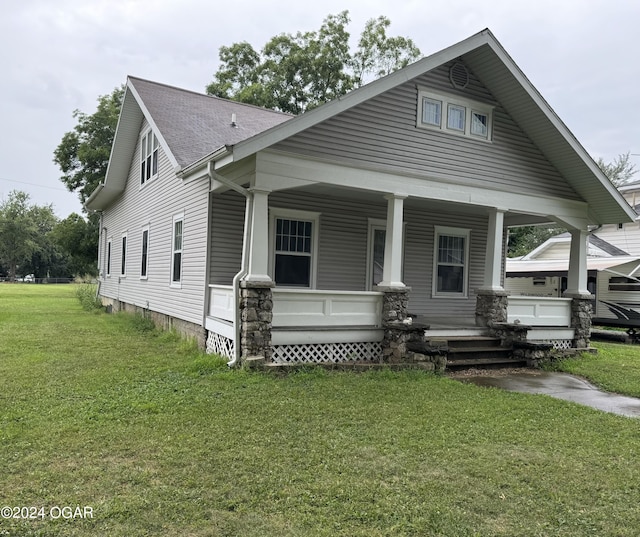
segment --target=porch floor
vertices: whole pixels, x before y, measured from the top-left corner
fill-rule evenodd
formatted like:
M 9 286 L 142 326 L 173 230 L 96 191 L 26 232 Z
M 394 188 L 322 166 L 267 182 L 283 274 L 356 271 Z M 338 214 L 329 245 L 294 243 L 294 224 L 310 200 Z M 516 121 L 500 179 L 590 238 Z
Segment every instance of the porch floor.
M 430 327 L 430 329 L 482 329 L 481 327 L 477 327 L 475 323 L 475 319 L 460 317 L 438 317 L 438 318 L 423 316 L 418 316 L 414 318 L 414 322 L 424 324 Z

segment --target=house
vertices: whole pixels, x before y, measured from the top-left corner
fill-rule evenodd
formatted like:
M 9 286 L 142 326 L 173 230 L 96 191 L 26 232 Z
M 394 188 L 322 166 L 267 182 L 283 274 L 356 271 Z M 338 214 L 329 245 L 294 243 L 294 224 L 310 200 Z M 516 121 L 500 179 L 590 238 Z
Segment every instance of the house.
M 587 288 L 593 295 L 593 316 L 596 323 L 604 323 L 610 320 L 634 320 L 640 327 L 640 216 L 633 222 L 600 225 L 587 236 Z M 566 287 L 571 238 L 569 233 L 564 233 L 549 239 L 520 259 L 506 259 L 506 271 L 505 288 L 512 296 L 545 297 L 561 297 Z M 634 182 L 620 188 L 621 192 L 637 213 L 640 208 L 637 198 L 640 191 L 640 182 Z
M 571 247 L 567 289 L 562 298 L 538 298 L 561 312 L 554 321 L 564 343 L 576 347 L 588 346 L 590 294 L 587 287 L 586 238 L 592 225 L 633 221 L 633 211 L 489 31 L 484 31 L 309 112 L 294 117 L 129 77 L 106 178 L 87 201 L 86 208 L 102 213 L 99 257 L 101 298 L 115 309 L 143 310 L 165 324 L 194 335 L 208 350 L 229 357 L 231 365 L 257 355 L 270 362 L 368 360 L 401 361 L 407 353 L 407 341 L 428 329 L 433 336 L 450 330 L 491 331 L 507 326 L 511 301 L 503 287 L 505 228 L 554 221 L 570 229 Z

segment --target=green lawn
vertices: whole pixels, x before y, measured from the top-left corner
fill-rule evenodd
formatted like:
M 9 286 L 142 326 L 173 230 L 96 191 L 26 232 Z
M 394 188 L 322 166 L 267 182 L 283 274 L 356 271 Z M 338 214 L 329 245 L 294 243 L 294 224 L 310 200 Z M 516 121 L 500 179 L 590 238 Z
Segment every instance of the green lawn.
M 640 397 L 640 345 L 628 345 L 599 342 L 591 343 L 599 352 L 594 355 L 584 355 L 578 359 L 571 359 L 560 362 L 557 369 L 587 378 L 595 384 L 608 391 L 619 393 L 635 397 Z
M 109 315 L 83 311 L 71 286 L 0 284 L 0 506 L 70 507 L 92 507 L 93 519 L 0 519 L 0 536 L 352 536 L 635 536 L 640 526 L 640 420 L 615 416 L 551 398 L 486 389 L 415 371 L 354 373 L 309 370 L 283 376 L 228 370 L 224 364 L 170 335 L 158 333 L 124 315 Z M 640 385 L 638 370 L 628 375 L 636 386 Z M 596 369 L 598 357 L 588 359 Z

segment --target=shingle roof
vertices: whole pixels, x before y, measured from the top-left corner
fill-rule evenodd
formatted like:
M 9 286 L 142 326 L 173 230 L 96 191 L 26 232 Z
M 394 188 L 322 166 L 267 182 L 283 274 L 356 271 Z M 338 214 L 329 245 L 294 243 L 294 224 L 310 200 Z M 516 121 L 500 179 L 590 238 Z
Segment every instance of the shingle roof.
M 129 76 L 129 81 L 136 91 L 179 165 L 184 167 L 197 161 L 219 148 L 235 144 L 292 118 L 293 116 L 242 103 L 227 100 Z M 236 127 L 232 126 L 232 114 L 236 115 Z
M 589 244 L 595 247 L 612 256 L 628 256 L 629 253 L 615 246 L 594 234 L 589 234 L 588 237 Z M 566 232 L 555 236 L 554 238 L 565 238 L 570 239 L 572 235 L 568 232 Z

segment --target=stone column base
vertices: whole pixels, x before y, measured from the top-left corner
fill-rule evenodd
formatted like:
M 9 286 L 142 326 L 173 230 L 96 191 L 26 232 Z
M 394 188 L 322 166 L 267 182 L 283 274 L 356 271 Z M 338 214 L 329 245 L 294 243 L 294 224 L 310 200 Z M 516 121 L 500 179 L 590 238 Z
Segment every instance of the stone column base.
M 594 296 L 590 294 L 580 294 L 565 293 L 565 297 L 572 299 L 571 306 L 571 326 L 575 331 L 573 343 L 573 348 L 584 349 L 590 348 L 590 338 L 592 314 L 592 303 Z
M 507 313 L 508 299 L 508 293 L 502 289 L 498 290 L 488 289 L 478 289 L 476 292 L 476 307 L 475 318 L 476 326 L 484 327 L 488 327 L 495 323 L 506 323 L 508 317 Z
M 407 354 L 407 343 L 410 341 L 411 333 L 406 327 L 410 326 L 411 320 L 408 315 L 408 300 L 410 288 L 406 287 L 378 287 L 377 289 L 384 292 L 382 310 L 382 325 L 384 329 L 383 347 L 382 350 L 383 355 L 382 360 L 388 363 L 397 363 L 403 361 Z
M 272 291 L 274 282 L 262 282 L 240 281 L 240 335 L 241 357 L 243 361 L 249 357 L 263 357 L 266 362 L 271 361 L 272 351 L 272 338 L 271 340 L 273 302 Z

